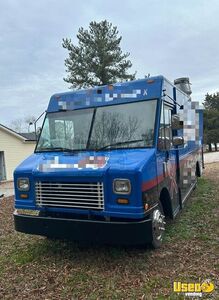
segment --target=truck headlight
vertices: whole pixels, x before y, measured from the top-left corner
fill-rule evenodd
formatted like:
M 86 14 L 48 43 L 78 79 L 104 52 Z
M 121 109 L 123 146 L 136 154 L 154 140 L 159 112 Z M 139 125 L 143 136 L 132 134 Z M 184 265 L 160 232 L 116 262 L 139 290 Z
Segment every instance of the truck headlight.
M 113 192 L 117 194 L 130 194 L 131 190 L 131 184 L 129 180 L 127 179 L 114 179 L 113 184 Z
M 17 186 L 18 190 L 23 191 L 29 191 L 30 186 L 29 179 L 27 178 L 18 178 L 17 181 Z

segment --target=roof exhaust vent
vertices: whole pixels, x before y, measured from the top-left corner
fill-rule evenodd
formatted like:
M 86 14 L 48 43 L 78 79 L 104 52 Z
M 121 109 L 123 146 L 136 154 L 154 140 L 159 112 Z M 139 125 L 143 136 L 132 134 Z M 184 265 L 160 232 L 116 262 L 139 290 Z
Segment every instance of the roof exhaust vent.
M 174 85 L 178 88 L 180 89 L 190 97 L 190 96 L 192 93 L 191 87 L 191 83 L 189 82 L 189 78 L 187 77 L 181 77 L 183 78 L 178 78 L 174 80 Z

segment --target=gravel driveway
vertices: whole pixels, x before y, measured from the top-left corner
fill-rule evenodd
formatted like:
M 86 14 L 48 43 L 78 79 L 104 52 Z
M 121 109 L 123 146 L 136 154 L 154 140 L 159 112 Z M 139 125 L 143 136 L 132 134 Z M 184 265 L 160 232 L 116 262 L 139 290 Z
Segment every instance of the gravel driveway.
M 204 154 L 204 162 L 207 163 L 219 162 L 219 151 L 217 152 L 209 152 Z

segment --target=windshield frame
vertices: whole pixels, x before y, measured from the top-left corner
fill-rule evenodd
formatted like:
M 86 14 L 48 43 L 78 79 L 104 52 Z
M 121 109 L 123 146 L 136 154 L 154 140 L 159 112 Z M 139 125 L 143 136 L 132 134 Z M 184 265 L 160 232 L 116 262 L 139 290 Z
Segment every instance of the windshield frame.
M 156 127 L 158 106 L 158 98 L 154 98 L 150 99 L 146 99 L 138 101 L 133 101 L 121 103 L 112 104 L 108 105 L 84 107 L 82 108 L 71 110 L 66 110 L 67 112 L 72 111 L 79 111 L 84 110 L 93 109 L 93 113 L 87 142 L 86 147 L 85 149 L 72 149 L 72 151 L 58 150 L 56 150 L 52 151 L 52 150 L 48 148 L 48 153 L 49 152 L 73 152 L 71 153 L 78 152 L 82 152 L 91 151 L 98 152 L 100 151 L 99 149 L 89 148 L 88 147 L 90 143 L 90 139 L 92 135 L 93 127 L 95 120 L 96 112 L 99 107 L 110 107 L 118 105 L 124 105 L 133 103 L 146 102 L 156 101 L 154 121 L 154 126 L 153 143 L 149 146 L 141 146 L 125 147 L 120 147 L 116 146 L 114 149 L 114 147 L 110 147 L 102 150 L 101 151 L 108 151 L 119 150 L 124 149 L 122 150 L 141 149 L 153 148 L 155 147 L 156 135 Z M 34 151 L 34 153 L 46 153 L 47 151 L 41 150 L 37 150 L 37 147 L 42 133 L 42 129 L 38 137 L 36 145 Z M 47 116 L 56 113 L 63 112 L 63 110 L 59 110 L 61 111 L 46 112 L 41 128 L 43 129 Z

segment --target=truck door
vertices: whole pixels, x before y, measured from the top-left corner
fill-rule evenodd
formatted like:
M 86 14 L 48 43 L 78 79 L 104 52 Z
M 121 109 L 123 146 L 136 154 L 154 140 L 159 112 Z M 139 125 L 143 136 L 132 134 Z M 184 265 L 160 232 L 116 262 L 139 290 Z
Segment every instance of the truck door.
M 172 209 L 174 214 L 179 210 L 179 193 L 177 181 L 177 177 L 176 170 L 177 166 L 176 157 L 176 151 L 172 143 L 171 115 L 173 114 L 173 106 L 169 105 L 164 102 L 161 109 L 160 123 L 158 143 L 157 160 L 157 165 L 158 175 L 163 176 L 163 180 L 160 187 L 161 189 L 165 187 L 168 189 L 170 196 L 172 205 Z

